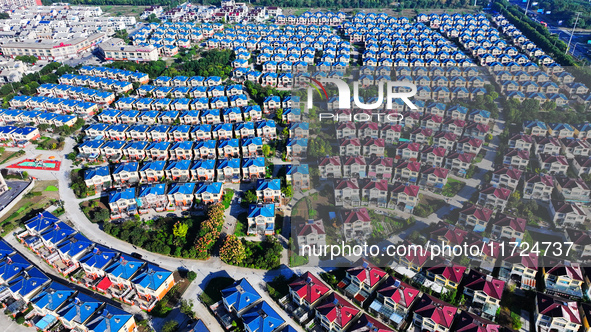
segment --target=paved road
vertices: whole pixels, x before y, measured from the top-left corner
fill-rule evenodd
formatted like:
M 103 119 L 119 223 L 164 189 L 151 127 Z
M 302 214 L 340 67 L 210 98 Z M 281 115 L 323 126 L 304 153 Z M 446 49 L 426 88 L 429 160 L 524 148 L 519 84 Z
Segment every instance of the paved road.
M 2 314 L 0 314 L 0 332 L 30 332 L 35 331 L 38 329 L 31 327 L 24 326 L 18 324 L 11 319 L 11 316 L 6 315 Z

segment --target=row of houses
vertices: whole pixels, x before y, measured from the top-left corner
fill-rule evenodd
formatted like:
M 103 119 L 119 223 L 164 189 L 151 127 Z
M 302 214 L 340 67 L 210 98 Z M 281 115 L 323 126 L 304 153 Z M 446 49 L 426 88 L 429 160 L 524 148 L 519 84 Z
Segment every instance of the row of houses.
M 219 113 L 219 109 L 226 108 L 247 107 L 249 102 L 245 94 L 238 95 L 233 95 L 229 97 L 225 96 L 220 96 L 209 98 L 205 97 L 197 98 L 152 98 L 144 97 L 145 98 L 125 97 L 118 100 L 113 104 L 114 109 L 125 110 L 138 110 L 143 111 L 147 110 L 162 111 L 180 111 L 197 110 L 210 111 L 215 108 Z
M 98 90 L 82 87 L 77 87 L 69 85 L 60 84 L 58 85 L 49 83 L 45 83 L 37 88 L 37 94 L 45 96 L 87 101 L 88 102 L 93 102 L 102 106 L 107 106 L 115 100 L 115 94 L 112 92 Z
M 88 126 L 85 130 L 86 135 L 91 138 L 108 138 L 121 141 L 130 140 L 175 141 L 187 141 L 191 139 L 199 141 L 208 140 L 234 139 L 234 137 L 246 139 L 275 139 L 277 135 L 277 128 L 274 120 L 264 120 L 256 122 L 224 123 L 213 124 L 179 125 L 155 124 L 150 126 L 145 124 L 133 124 L 117 123 L 113 124 L 101 123 Z M 303 125 L 297 121 L 289 125 L 288 130 L 292 134 L 292 137 L 306 137 L 309 129 L 307 124 Z
M 1 271 L 0 278 L 4 286 L 0 296 L 4 307 L 12 313 L 13 317 L 20 313 L 25 313 L 25 323 L 40 330 L 48 330 L 61 323 L 64 327 L 86 332 L 92 331 L 101 332 L 125 332 L 134 330 L 137 326 L 133 315 L 122 310 L 61 283 L 54 281 L 6 243 L 3 240 L 0 244 L 0 267 Z M 29 305 L 33 310 L 28 311 Z
M 25 225 L 25 230 L 17 235 L 17 239 L 63 275 L 68 276 L 71 280 L 82 284 L 86 287 L 106 294 L 131 305 L 136 305 L 144 310 L 150 311 L 159 302 L 176 283 L 172 272 L 95 243 L 88 239 L 47 211 L 45 211 L 30 219 Z
M 197 43 L 207 38 L 211 38 L 215 32 L 224 30 L 224 26 L 219 23 L 206 23 L 198 24 L 194 22 L 180 22 L 176 23 L 166 22 L 160 23 L 162 24 L 153 23 L 138 30 L 129 36 L 133 45 L 139 45 L 143 43 L 151 43 L 151 37 L 155 37 L 158 42 L 163 39 L 182 40 L 187 40 L 193 43 Z
M 343 12 L 334 13 L 330 11 L 324 12 L 319 11 L 314 13 L 307 11 L 299 15 L 277 15 L 274 21 L 276 24 L 299 25 L 314 25 L 318 24 L 325 25 L 337 26 L 344 22 L 348 15 Z
M 173 78 L 164 76 L 160 76 L 153 81 L 153 85 L 143 85 L 138 88 L 136 92 L 138 96 L 144 97 L 147 96 L 160 98 L 171 97 L 180 98 L 191 97 L 193 98 L 226 96 L 229 97 L 236 95 L 240 95 L 244 94 L 243 87 L 242 85 L 234 85 L 224 86 L 220 85 L 206 86 L 177 85 L 189 79 L 188 77 L 178 76 Z
M 238 124 L 244 121 L 249 122 L 262 120 L 262 112 L 261 107 L 257 105 L 249 106 L 221 109 L 192 110 L 180 112 L 178 111 L 150 111 L 106 109 L 97 116 L 98 120 L 103 123 L 95 130 L 102 131 L 106 130 L 109 124 L 152 125 L 157 124 L 170 125 L 177 122 L 181 125 L 192 125 L 205 124 L 209 125 L 217 123 Z M 287 121 L 297 121 L 301 120 L 301 111 L 298 109 L 286 109 L 282 120 Z
M 269 182 L 264 180 L 267 171 L 264 158 L 257 158 L 234 159 L 206 160 L 192 162 L 188 160 L 167 162 L 163 161 L 143 162 L 145 163 L 131 162 L 121 163 L 108 166 L 93 167 L 85 170 L 83 178 L 88 188 L 94 188 L 96 192 L 113 187 L 123 187 L 141 183 L 157 183 L 162 181 L 183 182 L 189 182 L 218 181 L 222 182 L 239 181 L 261 181 L 260 186 Z M 278 194 L 280 188 L 278 183 L 272 182 L 274 191 Z
M 59 98 L 55 97 L 36 96 L 16 95 L 9 102 L 10 106 L 16 108 L 43 109 L 51 111 L 58 111 L 66 113 L 75 113 L 84 116 L 90 116 L 98 111 L 98 106 L 96 103 L 87 101 L 81 101 L 70 99 Z
M 14 123 L 19 124 L 32 124 L 39 125 L 41 124 L 54 125 L 58 127 L 66 125 L 68 126 L 72 126 L 76 123 L 77 119 L 76 115 L 55 113 L 38 110 L 8 109 L 2 109 L 0 112 L 0 122 L 9 125 Z
M 98 66 L 84 66 L 79 69 L 79 73 L 82 75 L 93 76 L 123 81 L 127 81 L 133 83 L 138 83 L 147 84 L 150 79 L 148 74 L 139 72 L 135 72 L 126 70 L 113 68 Z
M 0 126 L 0 144 L 6 146 L 15 147 L 13 146 L 23 147 L 27 145 L 32 141 L 40 137 L 40 131 L 35 127 L 26 127 L 4 126 Z
M 80 86 L 87 86 L 91 88 L 106 90 L 121 94 L 129 91 L 133 90 L 133 84 L 128 81 L 124 81 L 103 77 L 83 75 L 69 74 L 63 74 L 58 80 L 59 84 L 67 85 Z
M 180 210 L 185 211 L 194 208 L 202 208 L 206 205 L 222 201 L 223 196 L 223 183 L 219 182 L 180 183 L 176 182 L 169 185 L 162 183 L 152 183 L 113 190 L 108 192 L 108 202 L 111 213 L 111 220 L 129 217 L 138 214 L 144 214 L 153 210 L 157 212 L 172 211 Z

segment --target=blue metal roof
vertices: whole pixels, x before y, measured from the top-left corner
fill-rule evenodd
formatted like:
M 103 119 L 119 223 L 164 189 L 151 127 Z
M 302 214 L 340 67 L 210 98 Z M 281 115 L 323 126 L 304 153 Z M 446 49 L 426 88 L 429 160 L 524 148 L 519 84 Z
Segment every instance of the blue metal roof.
M 230 306 L 239 312 L 262 298 L 257 292 L 250 284 L 245 278 L 237 281 L 231 286 L 221 291 L 222 295 L 222 299 Z
M 110 191 L 109 194 L 109 203 L 114 203 L 122 199 L 128 200 L 129 199 L 133 199 L 136 197 L 136 193 L 135 188 L 128 188 L 126 189 L 121 191 L 117 190 Z

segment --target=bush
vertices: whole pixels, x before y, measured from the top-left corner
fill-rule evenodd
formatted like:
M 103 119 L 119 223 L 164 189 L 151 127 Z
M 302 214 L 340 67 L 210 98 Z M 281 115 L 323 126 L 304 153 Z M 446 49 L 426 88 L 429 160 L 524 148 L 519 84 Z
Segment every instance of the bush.
M 187 274 L 187 279 L 190 281 L 192 281 L 196 279 L 197 275 L 197 273 L 193 271 L 189 271 Z
M 178 322 L 177 322 L 173 320 L 168 320 L 163 326 L 161 331 L 164 332 L 174 332 L 178 330 L 179 326 Z
M 18 323 L 19 324 L 23 324 L 25 321 L 25 317 L 21 315 L 18 315 L 15 320 L 17 324 Z

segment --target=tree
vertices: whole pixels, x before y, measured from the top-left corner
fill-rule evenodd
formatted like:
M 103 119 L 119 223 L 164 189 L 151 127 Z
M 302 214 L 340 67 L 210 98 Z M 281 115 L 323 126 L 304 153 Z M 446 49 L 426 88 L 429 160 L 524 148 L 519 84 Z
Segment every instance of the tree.
M 183 299 L 181 302 L 180 311 L 185 314 L 191 318 L 194 318 L 195 314 L 193 310 L 193 304 L 192 300 L 187 300 Z
M 188 271 L 187 275 L 187 279 L 190 281 L 192 281 L 196 279 L 197 275 L 197 273 L 193 271 Z
M 284 197 L 288 197 L 288 198 L 293 196 L 293 189 L 291 185 L 288 185 L 281 188 L 281 192 L 286 196 Z
M 185 223 L 183 223 L 179 221 L 180 222 L 175 223 L 173 227 L 173 235 L 176 237 L 181 238 L 185 238 L 188 231 L 189 226 Z
M 254 190 L 250 190 L 245 193 L 244 200 L 247 203 L 256 203 L 258 199 Z
M 38 59 L 36 56 L 28 55 L 20 55 L 22 56 L 17 56 L 16 55 L 15 60 L 19 60 L 23 62 L 31 64 L 35 64 L 36 63 Z
M 221 260 L 229 264 L 238 265 L 242 263 L 246 257 L 246 253 L 245 248 L 242 242 L 234 235 L 227 235 L 221 248 L 219 252 Z
M 262 151 L 263 155 L 269 157 L 271 153 L 271 148 L 268 144 L 264 144 L 262 147 Z
M 164 332 L 174 332 L 178 331 L 179 323 L 174 320 L 169 320 L 163 325 L 161 331 Z

